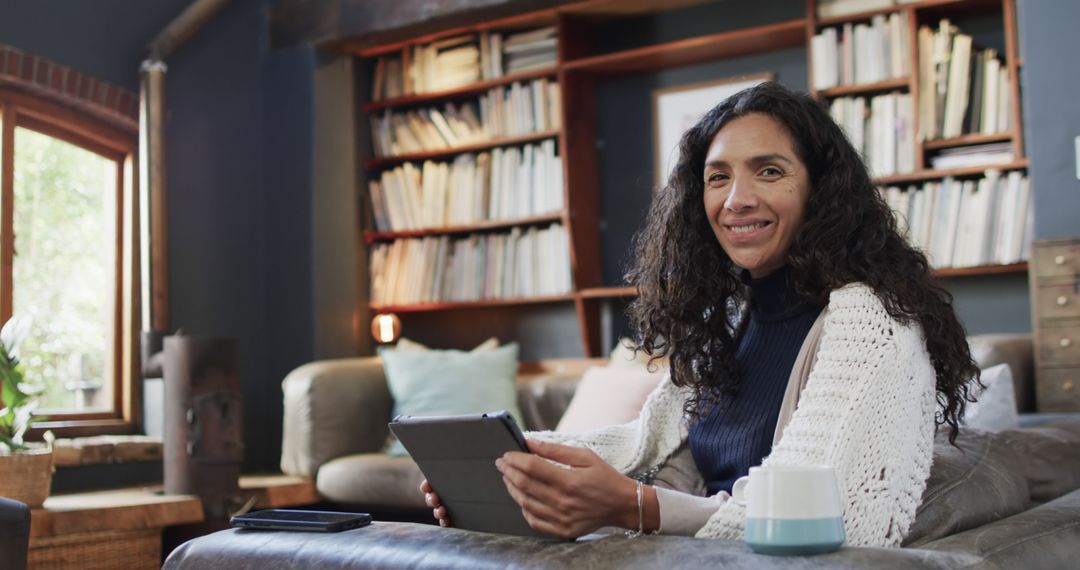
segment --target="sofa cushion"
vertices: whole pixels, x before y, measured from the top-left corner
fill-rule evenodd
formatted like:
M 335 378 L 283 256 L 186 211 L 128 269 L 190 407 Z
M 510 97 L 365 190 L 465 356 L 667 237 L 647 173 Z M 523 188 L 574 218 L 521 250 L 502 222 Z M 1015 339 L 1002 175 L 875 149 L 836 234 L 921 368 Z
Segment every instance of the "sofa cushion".
M 332 502 L 359 505 L 369 508 L 425 508 L 424 498 L 418 488 L 424 478 L 419 468 L 411 458 L 390 456 L 383 454 L 357 454 L 337 458 L 322 465 L 317 474 L 316 487 L 321 497 Z
M 535 431 L 553 430 L 563 415 L 574 395 L 579 382 L 579 377 L 555 373 L 538 375 L 526 382 L 520 382 L 517 389 L 519 405 L 525 420 L 524 429 Z
M 914 521 L 904 541 L 904 546 L 915 546 L 1024 511 L 1030 505 L 1027 481 L 1022 470 L 1017 468 L 1023 461 L 1021 454 L 990 433 L 964 429 L 956 440 L 956 446 L 950 445 L 945 430 L 936 439 L 930 476 Z
M 1036 408 L 1032 337 L 1028 335 L 1004 334 L 971 335 L 968 339 L 972 357 L 979 367 L 984 369 L 1003 362 L 1008 365 L 1012 374 L 1017 405 L 1020 412 L 1033 412 Z
M 518 343 L 510 343 L 494 350 L 467 352 L 455 350 L 405 350 L 385 349 L 380 352 L 385 366 L 388 385 L 394 401 L 394 415 L 430 416 L 437 415 L 453 415 L 508 410 L 520 424 L 523 419 L 517 405 L 515 384 L 518 365 Z M 406 455 L 404 447 L 395 439 L 387 452 L 393 455 Z
M 975 386 L 976 401 L 967 405 L 963 420 L 964 426 L 974 429 L 994 432 L 1017 428 L 1019 424 L 1017 408 L 1011 371 L 1007 364 L 1002 363 L 982 370 L 980 377 L 982 387 Z
M 1015 450 L 1024 458 L 1020 465 L 1027 480 L 1031 499 L 1038 502 L 1045 502 L 1066 494 L 1080 487 L 1080 421 L 1070 421 L 1043 426 L 1004 431 L 996 436 L 1005 444 Z

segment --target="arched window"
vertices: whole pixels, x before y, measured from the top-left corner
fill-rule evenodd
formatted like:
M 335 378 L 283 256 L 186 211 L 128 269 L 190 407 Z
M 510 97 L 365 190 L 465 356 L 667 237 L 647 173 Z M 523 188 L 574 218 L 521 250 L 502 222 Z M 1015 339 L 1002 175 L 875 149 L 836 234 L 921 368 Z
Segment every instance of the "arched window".
M 136 371 L 138 336 L 138 197 L 135 189 L 137 134 L 64 106 L 14 89 L 0 87 L 0 274 L 0 322 L 16 315 L 30 318 L 32 325 L 18 352 L 28 381 L 45 385 L 39 413 L 47 418 L 34 430 L 50 429 L 63 436 L 134 431 L 138 423 L 139 378 Z

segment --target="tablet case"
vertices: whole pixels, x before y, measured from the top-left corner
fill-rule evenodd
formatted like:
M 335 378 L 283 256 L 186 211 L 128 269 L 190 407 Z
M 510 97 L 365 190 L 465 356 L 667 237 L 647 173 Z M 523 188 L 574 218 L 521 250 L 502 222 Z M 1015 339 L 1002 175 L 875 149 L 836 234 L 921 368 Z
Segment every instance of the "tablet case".
M 500 472 L 495 467 L 495 460 L 508 451 L 524 451 L 524 438 L 518 440 L 519 431 L 508 412 L 462 416 L 420 417 L 398 416 L 388 426 L 407 449 L 446 507 L 454 527 L 486 532 L 550 538 L 550 536 L 531 528 L 525 520 L 520 508 L 507 491 Z

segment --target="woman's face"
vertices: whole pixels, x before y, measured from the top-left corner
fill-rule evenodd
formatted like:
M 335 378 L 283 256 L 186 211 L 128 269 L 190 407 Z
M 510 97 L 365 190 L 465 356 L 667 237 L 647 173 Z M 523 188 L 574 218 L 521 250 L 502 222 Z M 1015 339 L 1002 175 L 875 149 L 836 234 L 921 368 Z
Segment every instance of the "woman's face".
M 749 271 L 752 277 L 760 278 L 785 265 L 789 250 L 803 222 L 810 189 L 808 170 L 796 153 L 793 141 L 781 124 L 769 116 L 755 113 L 732 120 L 718 132 L 707 151 L 704 173 L 704 207 L 711 226 L 721 246 L 734 264 Z

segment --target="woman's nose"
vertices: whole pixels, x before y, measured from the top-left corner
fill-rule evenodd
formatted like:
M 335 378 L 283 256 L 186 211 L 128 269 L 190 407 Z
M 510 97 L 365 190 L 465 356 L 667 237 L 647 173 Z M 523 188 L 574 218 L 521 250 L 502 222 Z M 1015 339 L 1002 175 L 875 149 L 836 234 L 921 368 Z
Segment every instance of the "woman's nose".
M 730 187 L 730 191 L 724 203 L 725 208 L 732 211 L 738 211 L 754 207 L 756 204 L 756 198 L 750 184 L 746 181 L 733 178 Z

